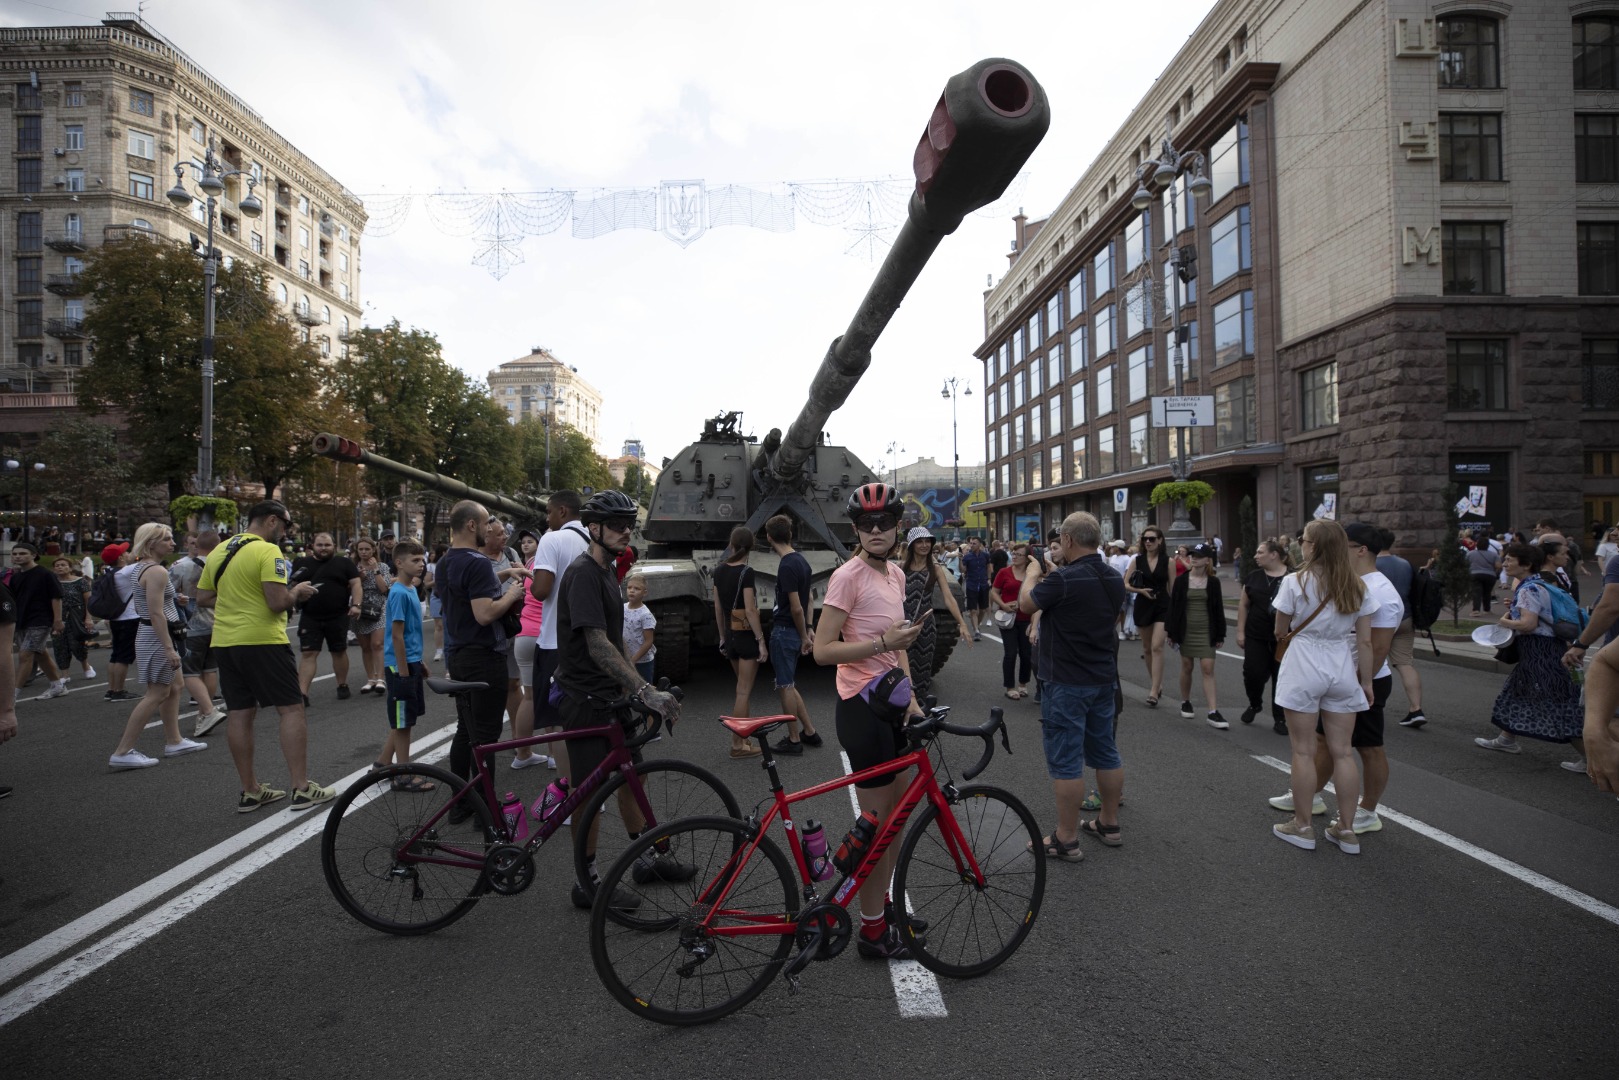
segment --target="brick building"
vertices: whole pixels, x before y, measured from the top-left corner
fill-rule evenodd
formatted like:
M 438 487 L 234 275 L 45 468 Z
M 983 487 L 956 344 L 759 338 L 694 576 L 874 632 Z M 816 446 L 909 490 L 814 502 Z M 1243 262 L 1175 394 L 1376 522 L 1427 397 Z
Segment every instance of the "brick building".
M 1238 502 L 1253 497 L 1261 535 L 1294 530 L 1319 513 L 1375 520 L 1397 530 L 1402 547 L 1430 547 L 1443 529 L 1442 491 L 1453 481 L 1475 500 L 1464 520 L 1502 530 L 1553 515 L 1567 527 L 1619 518 L 1619 50 L 1619 2 L 1425 3 L 1418 0 L 1220 0 L 1056 210 L 1039 222 L 1019 217 L 1011 268 L 984 298 L 988 510 L 1005 536 L 1019 515 L 1038 514 L 1046 525 L 1079 508 L 1096 512 L 1109 533 L 1169 522 L 1170 507 L 1149 508 L 1151 487 L 1169 478 L 1176 431 L 1150 425 L 1149 398 L 1170 392 L 1170 242 L 1197 250 L 1197 278 L 1178 290 L 1186 341 L 1185 393 L 1214 396 L 1216 426 L 1190 430 L 1193 474 L 1218 492 L 1196 520 L 1205 533 L 1238 538 Z M 1213 191 L 1196 199 L 1181 180 L 1140 213 L 1131 206 L 1140 164 L 1159 155 L 1166 128 L 1177 150 L 1202 152 Z M 1178 199 L 1179 236 L 1167 236 L 1169 199 Z M 1128 489 L 1126 514 L 1114 515 L 1114 489 Z

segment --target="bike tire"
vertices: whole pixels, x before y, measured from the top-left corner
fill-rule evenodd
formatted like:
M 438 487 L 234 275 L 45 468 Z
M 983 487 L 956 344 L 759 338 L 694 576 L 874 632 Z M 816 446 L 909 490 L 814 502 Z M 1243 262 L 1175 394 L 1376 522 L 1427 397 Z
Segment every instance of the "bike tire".
M 717 776 L 698 766 L 678 759 L 657 759 L 639 762 L 634 769 L 657 819 L 647 827 L 671 823 L 684 818 L 702 816 L 741 818 L 739 804 L 731 791 Z M 613 864 L 631 842 L 617 800 L 618 793 L 629 783 L 622 772 L 615 772 L 575 818 L 573 829 L 575 879 L 582 883 L 590 880 L 585 847 L 595 822 L 600 821 L 602 826 L 597 832 L 596 864 L 598 869 Z
M 739 1010 L 759 995 L 780 970 L 794 942 L 793 926 L 799 914 L 798 882 L 785 856 L 769 837 L 761 837 L 755 852 L 737 870 L 732 862 L 752 838 L 746 822 L 720 817 L 687 818 L 649 832 L 624 852 L 602 878 L 590 922 L 590 949 L 598 976 L 615 999 L 638 1016 L 667 1025 L 692 1025 L 710 1022 Z M 700 899 L 705 891 L 734 871 L 737 879 L 725 899 L 725 925 L 739 925 L 751 919 L 779 917 L 787 928 L 780 935 L 712 936 L 695 932 L 692 921 L 711 907 Z M 691 855 L 700 871 L 684 883 L 636 883 L 631 871 L 638 857 L 665 840 Z M 616 917 L 611 902 L 616 890 L 633 895 L 640 903 L 630 920 Z M 710 948 L 708 958 L 695 963 L 696 947 Z M 688 974 L 679 973 L 680 964 L 696 964 Z
M 906 899 L 907 913 L 899 916 L 901 937 L 918 963 L 938 974 L 962 979 L 984 974 L 1007 960 L 1028 934 L 1038 914 L 1043 895 L 1046 866 L 1041 834 L 1032 814 L 1015 796 L 1003 789 L 981 785 L 964 788 L 949 806 L 986 881 L 983 889 L 972 883 L 958 867 L 938 820 L 940 808 L 930 803 L 914 817 L 897 857 L 893 893 Z M 929 922 L 924 937 L 917 937 L 908 926 L 912 914 Z
M 468 793 L 473 815 L 460 824 L 449 826 L 447 813 L 433 827 L 454 840 L 456 851 L 467 853 L 464 867 L 398 860 L 400 841 L 414 834 L 451 800 L 466 782 L 443 770 L 423 764 L 413 763 L 367 773 L 340 795 L 329 812 L 322 836 L 321 857 L 327 884 L 340 905 L 359 922 L 378 931 L 404 936 L 430 933 L 449 925 L 467 913 L 488 889 L 481 864 L 493 819 L 481 795 Z M 437 787 L 426 793 L 393 791 L 393 780 L 412 776 L 434 783 Z

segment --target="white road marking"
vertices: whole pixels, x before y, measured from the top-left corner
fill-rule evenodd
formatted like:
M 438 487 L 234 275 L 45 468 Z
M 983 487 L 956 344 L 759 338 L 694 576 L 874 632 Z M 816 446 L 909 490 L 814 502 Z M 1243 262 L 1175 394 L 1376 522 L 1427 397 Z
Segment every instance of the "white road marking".
M 102 930 L 239 851 L 305 817 L 306 812 L 293 813 L 284 808 L 264 820 L 26 946 L 0 958 L 0 986 L 67 949 L 74 948 Z M 42 995 L 31 999 L 21 1011 L 11 1012 L 13 998 L 84 957 L 99 953 L 94 946 L 0 999 L 0 1027 L 125 950 L 120 948 L 95 965 L 83 969 Z M 420 752 L 450 739 L 456 727 L 452 723 L 419 739 L 413 760 L 429 760 Z M 369 770 L 367 766 L 338 781 L 338 786 L 346 787 Z M 182 897 L 150 914 L 147 919 L 170 913 Z M 146 935 L 159 931 L 180 916 L 173 915 Z M 432 752 L 434 761 L 447 752 L 447 745 Z M 123 932 L 128 934 L 147 921 L 143 919 Z M 249 856 L 249 860 L 272 848 L 271 844 Z M 211 881 L 232 872 L 229 868 Z
M 1382 818 L 1404 826 L 1415 832 L 1485 864 L 1552 896 L 1565 901 L 1615 925 L 1619 925 L 1619 909 L 1505 858 L 1379 803 L 1376 813 Z M 1283 773 L 1291 773 L 1290 764 L 1266 755 L 1252 755 L 1254 759 Z M 1330 781 L 1325 790 L 1335 790 Z
M 948 1016 L 937 979 L 933 974 L 914 960 L 889 960 L 889 971 L 901 1018 L 939 1018 Z M 857 819 L 861 813 L 855 786 L 847 787 L 853 811 Z M 846 776 L 853 771 L 847 753 L 840 750 L 840 756 Z M 908 895 L 900 899 L 909 908 Z

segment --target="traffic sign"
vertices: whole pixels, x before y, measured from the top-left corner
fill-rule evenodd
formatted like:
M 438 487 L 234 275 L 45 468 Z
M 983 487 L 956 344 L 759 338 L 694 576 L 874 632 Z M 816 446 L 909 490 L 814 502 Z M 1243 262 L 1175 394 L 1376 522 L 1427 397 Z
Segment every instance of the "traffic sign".
M 1127 512 L 1128 507 L 1128 487 L 1124 488 L 1115 488 L 1113 492 L 1114 498 L 1114 512 L 1119 513 Z
M 1214 399 L 1212 395 L 1194 396 L 1155 396 L 1151 398 L 1151 423 L 1156 428 L 1209 427 L 1215 426 L 1214 411 Z

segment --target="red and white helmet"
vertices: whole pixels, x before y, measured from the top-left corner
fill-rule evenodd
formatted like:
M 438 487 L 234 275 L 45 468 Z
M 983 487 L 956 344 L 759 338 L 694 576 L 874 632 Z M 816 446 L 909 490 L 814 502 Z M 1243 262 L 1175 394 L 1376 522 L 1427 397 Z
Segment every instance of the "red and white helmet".
M 898 490 L 889 485 L 881 482 L 862 485 L 853 491 L 846 502 L 845 509 L 851 519 L 856 519 L 863 515 L 877 513 L 892 513 L 897 519 L 901 514 L 904 506 Z

